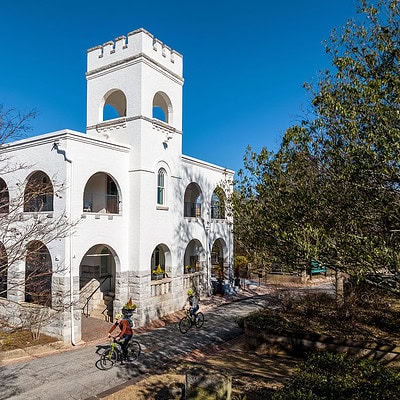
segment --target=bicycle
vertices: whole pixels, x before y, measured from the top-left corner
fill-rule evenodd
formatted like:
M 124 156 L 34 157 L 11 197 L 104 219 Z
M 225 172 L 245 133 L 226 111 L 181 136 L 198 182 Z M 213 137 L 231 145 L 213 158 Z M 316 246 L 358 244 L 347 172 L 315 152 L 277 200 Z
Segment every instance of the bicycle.
M 199 312 L 195 313 L 192 317 L 190 314 L 190 309 L 186 309 L 186 315 L 180 320 L 179 325 L 179 329 L 182 334 L 188 333 L 187 332 L 193 325 L 197 327 L 195 328 L 200 328 L 203 326 L 204 322 L 204 316 L 202 312 Z
M 114 337 L 110 337 L 110 345 L 106 347 L 100 356 L 99 364 L 101 369 L 106 370 L 112 368 L 119 360 L 122 364 L 123 360 L 122 341 L 116 341 Z M 135 361 L 140 356 L 141 352 L 141 346 L 139 342 L 135 340 L 131 339 L 128 345 L 128 361 Z

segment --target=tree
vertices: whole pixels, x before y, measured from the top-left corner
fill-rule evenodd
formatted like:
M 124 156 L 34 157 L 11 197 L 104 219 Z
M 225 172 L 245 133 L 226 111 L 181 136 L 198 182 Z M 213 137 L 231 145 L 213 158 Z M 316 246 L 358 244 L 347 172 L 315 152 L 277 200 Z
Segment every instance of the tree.
M 0 324 L 5 325 L 13 322 L 17 325 L 28 326 L 38 334 L 41 325 L 69 307 L 64 300 L 58 297 L 58 291 L 65 293 L 65 289 L 58 288 L 53 281 L 54 276 L 65 272 L 62 263 L 57 267 L 52 266 L 47 246 L 54 241 L 62 238 L 69 234 L 74 225 L 69 223 L 64 213 L 51 213 L 50 219 L 48 212 L 53 211 L 53 197 L 58 194 L 64 189 L 62 184 L 57 186 L 53 184 L 54 180 L 41 172 L 34 173 L 27 177 L 30 165 L 17 161 L 9 156 L 9 143 L 14 140 L 24 138 L 29 131 L 29 121 L 35 117 L 35 112 L 21 113 L 16 110 L 10 109 L 6 110 L 0 105 L 0 296 L 2 300 L 0 304 Z M 17 181 L 11 191 L 8 183 L 20 172 L 26 170 L 23 181 Z M 17 299 L 18 293 L 24 291 L 24 301 L 21 305 Z M 21 264 L 25 266 L 24 276 L 20 277 L 21 269 L 16 268 Z M 40 306 L 31 307 L 31 303 Z
M 342 32 L 334 31 L 326 45 L 326 52 L 331 55 L 332 66 L 323 73 L 317 85 L 305 84 L 312 97 L 310 115 L 302 123 L 287 130 L 277 153 L 269 153 L 265 148 L 258 155 L 248 150 L 245 159 L 245 170 L 240 172 L 237 187 L 237 216 L 246 212 L 252 217 L 239 223 L 236 217 L 237 238 L 246 242 L 249 248 L 257 248 L 274 257 L 293 265 L 304 259 L 317 258 L 337 270 L 361 277 L 377 271 L 399 272 L 400 206 L 399 188 L 400 148 L 400 85 L 399 62 L 400 19 L 399 0 L 382 0 L 374 3 L 367 0 L 360 0 L 357 19 L 348 21 Z

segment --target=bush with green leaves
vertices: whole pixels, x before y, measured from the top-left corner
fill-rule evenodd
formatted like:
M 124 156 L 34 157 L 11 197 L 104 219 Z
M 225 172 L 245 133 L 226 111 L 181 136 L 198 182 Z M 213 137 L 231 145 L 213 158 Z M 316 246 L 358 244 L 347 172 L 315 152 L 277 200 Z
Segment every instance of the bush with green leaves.
M 298 366 L 297 371 L 288 385 L 277 391 L 273 396 L 273 400 L 379 400 L 393 400 L 400 399 L 400 371 L 387 367 L 374 360 L 356 358 L 343 354 L 336 354 L 328 352 L 312 354 Z

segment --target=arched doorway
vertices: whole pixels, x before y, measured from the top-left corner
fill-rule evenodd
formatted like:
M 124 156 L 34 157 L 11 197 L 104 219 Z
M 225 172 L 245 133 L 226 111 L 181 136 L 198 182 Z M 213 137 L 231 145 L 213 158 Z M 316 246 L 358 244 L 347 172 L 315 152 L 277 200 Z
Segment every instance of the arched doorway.
M 80 266 L 79 284 L 80 292 L 80 302 L 82 309 L 84 315 L 108 321 L 111 321 L 113 314 L 113 302 L 115 295 L 116 256 L 112 248 L 104 244 L 99 244 L 90 248 L 83 257 Z
M 224 269 L 224 255 L 223 251 L 224 247 L 224 243 L 222 239 L 217 239 L 213 244 L 211 252 L 211 273 L 213 277 L 220 279 L 225 279 L 227 276 L 227 272 L 225 267 Z

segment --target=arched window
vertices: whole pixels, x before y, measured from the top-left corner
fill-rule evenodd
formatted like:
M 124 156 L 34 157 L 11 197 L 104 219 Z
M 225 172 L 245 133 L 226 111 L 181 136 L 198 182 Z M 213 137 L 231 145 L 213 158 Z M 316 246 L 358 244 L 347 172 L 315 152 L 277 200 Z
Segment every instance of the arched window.
M 50 254 L 46 246 L 41 241 L 34 241 L 29 244 L 27 248 L 25 271 L 25 301 L 46 306 L 51 307 L 52 287 L 52 266 Z
M 157 182 L 157 204 L 160 205 L 165 205 L 166 201 L 166 172 L 164 168 L 160 168 L 158 171 Z
M 6 251 L 4 246 L 1 242 L 0 245 L 0 297 L 2 297 L 6 298 L 7 296 L 7 285 L 8 265 L 8 260 Z
M 0 179 L 0 214 L 8 213 L 9 211 L 9 194 L 7 186 L 5 182 L 1 177 Z
M 153 113 L 152 117 L 164 122 L 171 125 L 172 119 L 172 108 L 170 100 L 166 94 L 162 92 L 157 92 L 153 99 Z
M 214 219 L 224 219 L 225 217 L 225 196 L 223 190 L 220 188 L 216 188 L 213 193 L 212 195 L 211 202 L 211 218 Z
M 86 184 L 84 191 L 83 204 L 83 212 L 118 214 L 120 211 L 120 199 L 118 187 L 116 182 L 112 177 L 107 174 L 102 172 L 99 172 L 91 176 L 91 177 Z
M 38 171 L 31 175 L 26 185 L 24 195 L 24 212 L 38 212 L 53 211 L 53 197 L 54 193 L 52 184 L 49 177 L 43 171 Z
M 201 191 L 199 186 L 195 183 L 190 183 L 186 189 L 184 197 L 184 217 L 201 217 Z
M 103 117 L 103 121 L 105 121 L 117 118 L 126 116 L 127 105 L 126 96 L 121 90 L 115 89 L 106 94 L 104 98 Z

